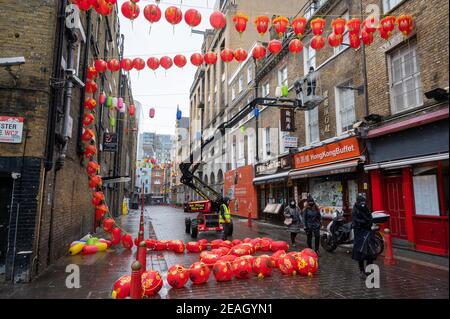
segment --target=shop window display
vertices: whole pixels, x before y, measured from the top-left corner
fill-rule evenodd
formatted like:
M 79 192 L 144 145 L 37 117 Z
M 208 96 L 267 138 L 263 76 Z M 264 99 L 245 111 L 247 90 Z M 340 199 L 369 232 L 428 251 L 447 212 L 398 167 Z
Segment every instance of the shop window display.
M 315 178 L 310 180 L 310 193 L 313 197 L 321 209 L 321 214 L 325 217 L 331 217 L 332 213 L 336 210 L 343 211 L 343 187 L 341 181 L 324 178 Z

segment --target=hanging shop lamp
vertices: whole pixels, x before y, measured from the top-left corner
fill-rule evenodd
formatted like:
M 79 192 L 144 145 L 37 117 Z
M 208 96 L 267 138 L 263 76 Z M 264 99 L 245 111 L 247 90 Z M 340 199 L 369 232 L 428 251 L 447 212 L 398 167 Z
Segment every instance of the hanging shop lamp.
M 139 16 L 140 10 L 139 6 L 137 5 L 135 1 L 127 1 L 123 3 L 121 7 L 121 11 L 124 17 L 128 19 L 132 22 Z
M 85 113 L 83 119 L 83 125 L 85 126 L 89 126 L 94 122 L 95 118 L 93 114 L 89 113 Z
M 359 18 L 353 18 L 347 21 L 347 26 L 349 33 L 359 33 L 360 31 L 361 26 L 361 22 Z
M 320 35 L 317 35 L 313 37 L 311 41 L 311 46 L 314 50 L 318 51 L 322 49 L 324 47 L 325 43 L 324 37 Z
M 84 105 L 85 108 L 89 110 L 94 110 L 97 104 L 96 100 L 90 97 L 89 97 L 87 98 L 86 99 Z
M 132 63 L 133 68 L 137 70 L 138 71 L 140 71 L 144 69 L 145 67 L 145 61 L 141 58 L 135 58 Z
M 340 35 L 344 34 L 346 26 L 346 20 L 343 18 L 338 18 L 332 21 L 332 27 L 334 34 L 339 35 Z
M 247 26 L 248 18 L 247 16 L 242 13 L 237 13 L 233 18 L 233 22 L 236 30 L 241 36 L 243 32 L 245 32 Z
M 87 80 L 86 84 L 85 85 L 87 94 L 88 93 L 93 94 L 97 91 L 98 87 L 96 83 L 95 82 L 91 80 Z
M 402 32 L 405 37 L 407 37 L 412 33 L 413 29 L 413 20 L 412 16 L 408 15 L 400 15 L 397 19 L 396 21 L 398 26 L 399 31 Z
M 93 66 L 88 66 L 87 69 L 87 73 L 86 75 L 87 79 L 94 80 L 97 78 L 98 74 L 98 73 L 95 67 Z
M 92 176 L 98 174 L 100 167 L 100 166 L 97 162 L 93 161 L 89 161 L 88 165 L 87 163 L 86 171 L 89 176 Z

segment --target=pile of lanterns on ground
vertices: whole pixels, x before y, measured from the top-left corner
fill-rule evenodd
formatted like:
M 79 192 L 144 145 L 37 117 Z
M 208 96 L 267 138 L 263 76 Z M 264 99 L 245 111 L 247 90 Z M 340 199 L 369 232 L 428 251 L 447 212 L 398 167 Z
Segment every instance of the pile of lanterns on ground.
M 199 260 L 188 267 L 180 264 L 173 265 L 168 269 L 166 281 L 174 289 L 183 288 L 190 280 L 193 285 L 201 285 L 206 283 L 212 274 L 217 282 L 224 282 L 231 281 L 234 277 L 241 280 L 255 276 L 260 279 L 271 276 L 274 269 L 278 269 L 283 275 L 290 276 L 298 275 L 311 277 L 318 272 L 318 256 L 312 249 L 305 249 L 300 252 L 287 252 L 289 245 L 283 241 L 275 241 L 269 238 L 246 238 L 242 240 L 225 241 L 221 240 L 214 240 L 209 243 L 204 239 L 194 242 L 185 243 L 180 240 L 145 240 L 138 249 L 138 261 L 132 266 L 133 274 L 122 276 L 114 283 L 112 297 L 118 299 L 133 297 L 132 289 L 138 290 L 138 298 L 146 298 L 156 295 L 163 286 L 163 278 L 159 272 L 152 270 L 147 270 L 145 264 L 145 258 L 147 250 L 158 251 L 169 251 L 180 254 L 189 253 L 200 253 Z M 257 251 L 264 254 L 256 256 Z
M 89 234 L 77 241 L 72 242 L 68 251 L 69 255 L 73 256 L 78 254 L 85 255 L 92 254 L 105 251 L 112 246 L 112 242 L 103 238 L 98 239 Z

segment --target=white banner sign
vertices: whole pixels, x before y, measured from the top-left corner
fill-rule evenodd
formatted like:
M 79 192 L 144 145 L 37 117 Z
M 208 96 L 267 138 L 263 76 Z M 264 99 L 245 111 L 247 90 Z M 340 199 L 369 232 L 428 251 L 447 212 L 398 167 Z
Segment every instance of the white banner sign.
M 296 137 L 289 136 L 285 136 L 283 137 L 284 143 L 284 147 L 287 148 L 297 148 L 298 146 L 298 138 Z
M 17 144 L 22 142 L 22 138 L 24 118 L 20 117 L 0 116 L 0 143 L 17 143 Z

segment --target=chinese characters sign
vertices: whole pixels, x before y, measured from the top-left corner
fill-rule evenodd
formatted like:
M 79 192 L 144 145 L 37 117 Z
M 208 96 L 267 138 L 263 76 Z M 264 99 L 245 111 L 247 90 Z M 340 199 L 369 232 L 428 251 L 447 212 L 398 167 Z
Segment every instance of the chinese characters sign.
M 22 142 L 22 138 L 24 118 L 20 117 L 0 116 L 0 143 L 13 143 L 18 144 Z
M 103 148 L 104 151 L 107 152 L 117 152 L 118 148 L 118 137 L 116 133 L 104 133 Z
M 295 113 L 293 110 L 289 109 L 281 109 L 280 111 L 281 127 L 281 131 L 286 132 L 291 132 L 295 131 Z

